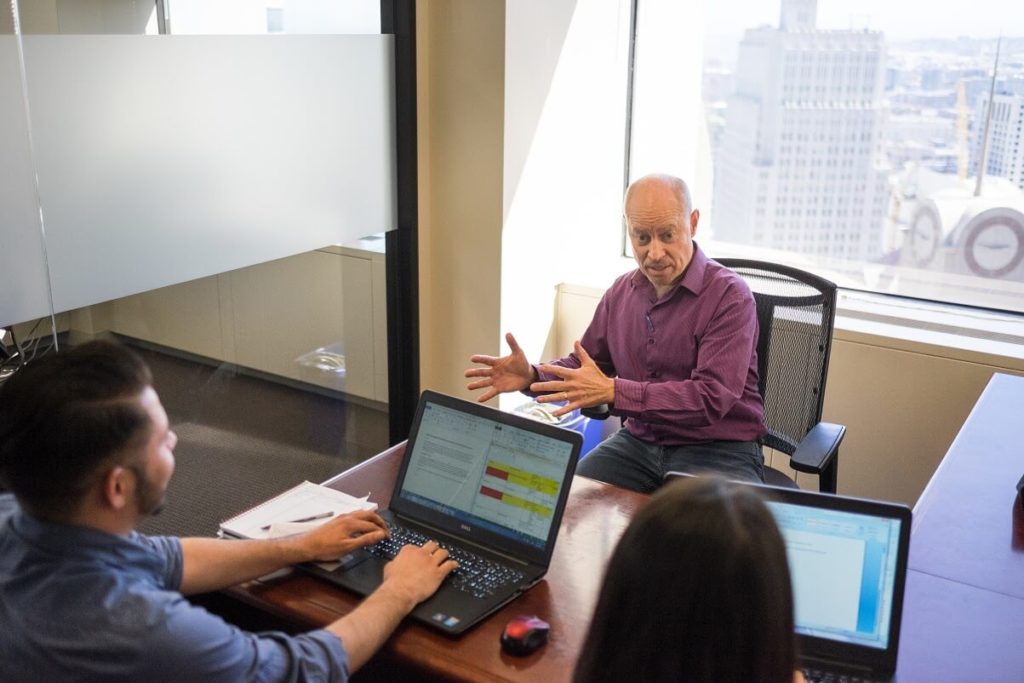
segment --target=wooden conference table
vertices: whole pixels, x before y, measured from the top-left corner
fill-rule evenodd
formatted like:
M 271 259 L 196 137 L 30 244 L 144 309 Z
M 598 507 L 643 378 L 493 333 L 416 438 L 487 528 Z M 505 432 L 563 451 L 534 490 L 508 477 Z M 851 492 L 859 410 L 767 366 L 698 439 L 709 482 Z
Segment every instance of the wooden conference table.
M 902 682 L 1024 681 L 1024 516 L 1016 499 L 1015 483 L 1024 472 L 1024 378 L 995 374 L 915 507 L 897 679 Z M 411 622 L 403 624 L 365 671 L 369 677 L 394 678 L 399 673 L 424 678 L 475 681 L 568 681 L 595 602 L 604 565 L 627 523 L 648 497 L 579 477 L 575 478 L 550 570 L 543 582 L 458 640 L 452 640 Z M 305 628 L 322 626 L 352 610 L 359 601 L 355 596 L 309 576 L 294 574 L 281 580 L 249 583 L 229 590 L 230 595 L 264 612 Z M 327 482 L 335 488 L 387 505 L 405 444 L 400 444 Z M 548 645 L 525 659 L 503 655 L 497 639 L 506 621 L 518 614 L 536 614 L 553 625 Z
M 648 500 L 647 496 L 577 476 L 573 483 L 549 572 L 534 588 L 458 639 L 451 639 L 412 622 L 405 622 L 366 669 L 369 676 L 397 679 L 396 668 L 407 676 L 468 681 L 544 681 L 550 683 L 569 680 L 595 603 L 604 567 L 619 537 L 637 510 Z M 262 583 L 257 580 L 229 590 L 229 596 L 302 627 L 320 627 L 351 611 L 360 601 L 355 595 L 312 577 L 296 573 L 282 579 Z M 367 495 L 382 507 L 387 507 L 405 446 L 404 442 L 324 483 L 356 496 Z M 548 645 L 526 658 L 515 658 L 502 653 L 498 639 L 509 618 L 524 614 L 537 615 L 552 624 Z

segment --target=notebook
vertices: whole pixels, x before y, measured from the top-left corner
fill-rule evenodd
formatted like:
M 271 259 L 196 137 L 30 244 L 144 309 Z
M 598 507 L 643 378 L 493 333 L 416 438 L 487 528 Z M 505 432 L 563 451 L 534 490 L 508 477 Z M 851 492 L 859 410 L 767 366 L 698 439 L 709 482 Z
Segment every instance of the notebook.
M 462 566 L 447 578 L 438 591 L 414 610 L 411 618 L 449 635 L 459 635 L 539 582 L 548 569 L 582 443 L 579 433 L 426 390 L 421 396 L 388 510 L 379 512 L 392 527 L 393 539 L 347 556 L 336 570 L 304 564 L 303 569 L 362 595 L 370 594 L 382 581 L 382 568 L 407 531 L 409 542 L 420 544 L 428 538 L 441 542 Z
M 789 489 L 766 487 L 769 506 L 785 539 L 794 595 L 795 627 L 800 640 L 801 663 L 809 682 L 846 676 L 848 680 L 891 681 L 895 673 L 910 540 L 911 512 L 906 506 Z
M 911 511 L 905 505 L 745 483 L 762 491 L 786 544 L 794 598 L 795 626 L 800 644 L 801 665 L 808 683 L 829 682 L 865 683 L 894 680 L 897 658 L 910 541 Z M 666 480 L 695 476 L 687 473 L 668 472 Z
M 288 490 L 244 512 L 221 523 L 219 528 L 221 536 L 239 538 L 271 538 L 281 535 L 280 531 L 302 532 L 324 523 L 334 516 L 358 510 L 375 510 L 377 506 L 365 498 L 356 498 L 340 491 L 307 481 L 305 481 Z

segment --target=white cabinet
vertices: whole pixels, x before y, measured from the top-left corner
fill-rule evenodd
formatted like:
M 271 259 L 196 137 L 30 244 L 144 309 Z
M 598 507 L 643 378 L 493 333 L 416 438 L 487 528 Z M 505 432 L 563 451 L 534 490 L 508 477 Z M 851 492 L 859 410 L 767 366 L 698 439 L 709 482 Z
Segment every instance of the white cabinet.
M 382 239 L 360 241 L 360 249 L 334 246 L 100 304 L 73 317 L 85 332 L 111 331 L 205 357 L 312 384 L 383 403 L 388 403 L 385 257 Z

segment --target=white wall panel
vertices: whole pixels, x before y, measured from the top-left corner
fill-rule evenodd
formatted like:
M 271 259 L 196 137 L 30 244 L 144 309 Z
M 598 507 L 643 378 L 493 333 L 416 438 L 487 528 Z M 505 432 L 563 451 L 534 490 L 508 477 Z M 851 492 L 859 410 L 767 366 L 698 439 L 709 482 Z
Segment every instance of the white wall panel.
M 626 102 L 630 15 L 629 0 L 532 0 L 506 3 L 504 129 L 504 229 L 502 235 L 500 332 L 511 331 L 532 362 L 546 360 L 554 323 L 556 286 L 562 281 L 606 286 L 630 264 L 621 258 L 621 209 L 626 127 Z M 504 408 L 522 400 L 519 395 L 505 394 L 500 400 Z M 503 341 L 498 352 L 508 352 Z
M 56 311 L 66 310 L 291 255 L 395 227 L 392 37 L 363 36 L 24 36 L 26 69 Z M 0 92 L 12 91 L 6 57 L 0 75 Z M 5 249 L 0 265 L 19 257 Z M 28 318 L 47 311 L 31 310 Z
M 0 35 L 0 327 L 49 314 L 48 294 L 39 222 L 38 207 L 33 186 L 33 168 L 30 162 L 29 143 L 19 70 L 16 39 L 14 35 Z

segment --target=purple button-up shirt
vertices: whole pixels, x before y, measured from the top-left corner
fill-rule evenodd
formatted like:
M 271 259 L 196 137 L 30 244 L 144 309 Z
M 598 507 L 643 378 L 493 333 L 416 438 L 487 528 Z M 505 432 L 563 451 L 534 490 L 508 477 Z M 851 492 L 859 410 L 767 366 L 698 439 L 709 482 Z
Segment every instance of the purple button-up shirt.
M 614 378 L 615 398 L 611 413 L 624 417 L 627 430 L 639 440 L 662 445 L 683 445 L 719 440 L 758 441 L 766 432 L 763 420 L 763 403 L 759 394 L 756 349 L 758 330 L 755 302 L 748 286 L 739 276 L 706 256 L 695 244 L 694 256 L 679 282 L 659 301 L 652 285 L 639 269 L 620 276 L 603 296 L 581 343 L 604 373 Z M 578 369 L 580 362 L 574 353 L 552 364 Z M 539 373 L 541 381 L 559 379 L 551 374 Z

